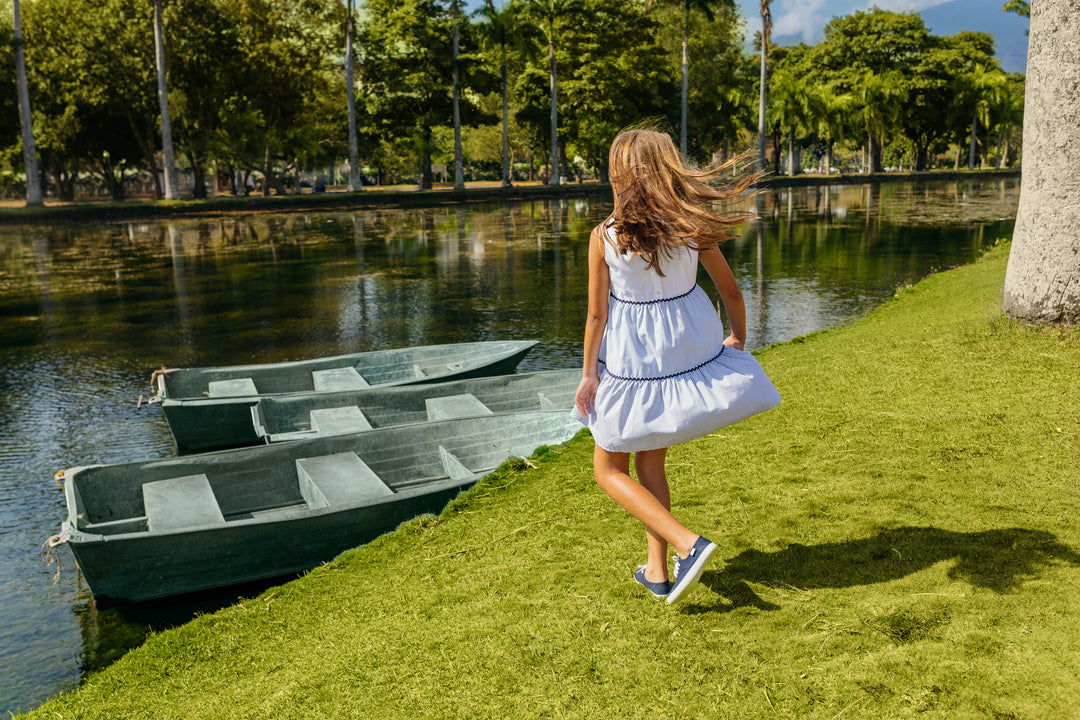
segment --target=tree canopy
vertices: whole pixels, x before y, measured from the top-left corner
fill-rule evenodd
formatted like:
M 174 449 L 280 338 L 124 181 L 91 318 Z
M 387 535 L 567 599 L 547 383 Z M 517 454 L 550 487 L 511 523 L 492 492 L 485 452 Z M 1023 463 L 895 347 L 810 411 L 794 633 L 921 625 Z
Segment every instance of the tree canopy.
M 466 177 L 500 179 L 505 157 L 507 180 L 551 173 L 553 128 L 561 176 L 606 178 L 606 149 L 619 129 L 645 121 L 686 137 L 690 161 L 704 163 L 748 148 L 758 131 L 759 58 L 744 49 L 747 29 L 730 0 L 664 2 L 641 0 L 491 0 L 482 12 L 458 18 L 460 105 Z M 818 45 L 770 49 L 767 66 L 768 103 L 765 132 L 778 168 L 781 154 L 792 172 L 815 167 L 878 170 L 898 164 L 920 169 L 964 159 L 999 166 L 1016 160 L 1024 77 L 1003 73 L 994 57 L 993 39 L 982 32 L 935 37 L 917 14 L 874 9 L 832 19 Z M 339 0 L 164 0 L 168 99 L 177 153 L 190 195 L 203 196 L 208 186 L 243 192 L 255 177 L 267 193 L 297 191 L 303 175 L 335 169 L 348 154 L 345 76 L 345 4 Z M 54 196 L 71 199 L 79 188 L 123 197 L 128 188 L 161 192 L 161 119 L 155 81 L 153 5 L 145 0 L 34 0 L 23 11 L 27 71 L 40 165 Z M 454 2 L 450 0 L 359 0 L 353 74 L 360 159 L 366 182 L 433 182 L 433 170 L 452 162 Z M 0 54 L 0 144 L 6 191 L 14 192 L 21 166 L 9 19 L 0 29 L 8 40 Z M 503 73 L 508 117 L 505 144 L 490 141 L 502 133 Z M 686 60 L 686 123 L 682 122 L 684 44 Z

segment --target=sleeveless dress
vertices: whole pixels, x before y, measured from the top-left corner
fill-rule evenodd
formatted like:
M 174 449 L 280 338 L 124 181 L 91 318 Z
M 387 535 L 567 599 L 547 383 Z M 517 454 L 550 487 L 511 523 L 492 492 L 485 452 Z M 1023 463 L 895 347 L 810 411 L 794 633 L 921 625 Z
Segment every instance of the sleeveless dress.
M 604 226 L 605 260 L 609 268 L 610 284 L 608 318 L 599 354 L 598 373 L 599 382 L 591 413 L 577 418 L 590 429 L 597 445 L 610 452 L 633 452 L 663 448 L 693 439 L 777 406 L 781 397 L 753 355 L 722 345 L 725 334 L 722 321 L 706 292 L 697 284 L 698 252 L 691 248 L 680 248 L 663 262 L 664 277 L 645 267 L 643 257 L 618 251 L 611 225 Z

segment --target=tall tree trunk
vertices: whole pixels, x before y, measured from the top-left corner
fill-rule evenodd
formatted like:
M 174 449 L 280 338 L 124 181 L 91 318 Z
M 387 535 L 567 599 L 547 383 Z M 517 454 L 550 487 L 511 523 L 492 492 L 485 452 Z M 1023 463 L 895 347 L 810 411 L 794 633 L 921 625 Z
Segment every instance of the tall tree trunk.
M 796 129 L 794 125 L 789 125 L 789 141 L 788 145 L 789 163 L 789 177 L 798 174 L 797 161 L 795 150 L 795 131 Z
M 273 178 L 271 149 L 268 141 L 264 149 L 263 176 L 263 184 L 261 193 L 263 197 L 269 197 Z M 330 181 L 333 182 L 333 177 Z
M 969 170 L 973 170 L 975 165 L 976 143 L 977 121 L 977 111 L 973 114 L 970 137 L 969 162 Z
M 997 140 L 997 148 L 994 165 L 995 169 L 1001 169 L 1002 149 L 1004 130 L 999 128 Z
M 22 135 L 24 165 L 27 179 L 26 194 L 26 206 L 41 206 L 43 202 L 36 150 L 33 133 L 25 64 L 19 0 L 13 0 L 14 47 L 17 81 L 18 105 Z
M 504 42 L 501 46 L 502 103 L 502 147 L 503 173 L 502 184 L 504 188 L 512 186 L 511 171 L 511 162 L 509 146 L 508 111 L 508 83 L 506 53 L 506 47 Z
M 766 103 L 767 97 L 766 86 L 768 45 L 763 27 L 760 69 L 759 112 L 758 122 L 759 126 L 758 150 L 759 158 L 759 167 L 762 171 L 766 166 Z
M 1003 308 L 1010 317 L 1029 322 L 1080 325 L 1080 217 L 1080 122 L 1080 94 L 1075 92 L 1075 79 L 1080 76 L 1080 0 L 1041 0 L 1031 5 L 1023 136 L 1023 175 L 1013 239 L 1004 283 Z
M 421 162 L 421 177 L 420 190 L 430 190 L 432 186 L 431 149 L 431 142 L 432 132 L 430 127 L 425 126 L 422 135 Z
M 688 113 L 688 29 L 690 8 L 689 7 L 689 0 L 684 0 L 684 15 L 682 45 L 682 67 L 681 90 L 681 114 L 680 137 L 680 153 L 684 160 L 687 158 L 687 135 Z
M 167 93 L 165 53 L 162 16 L 162 0 L 154 0 L 154 27 L 158 93 L 160 109 L 164 172 L 164 194 L 166 200 L 176 200 L 179 196 L 178 183 L 176 170 Z
M 826 161 L 825 174 L 827 175 L 831 174 L 831 169 L 833 162 L 833 157 L 834 139 L 831 137 L 827 139 L 826 146 Z
M 883 140 L 871 131 L 868 135 L 868 174 L 883 173 Z
M 549 40 L 550 76 L 551 110 L 551 173 L 549 179 L 549 185 L 559 185 L 558 159 L 557 122 L 557 89 L 555 55 L 553 40 Z M 553 34 L 553 27 L 549 25 L 549 29 Z
M 353 0 L 348 0 L 347 6 L 345 71 L 346 80 L 348 124 L 349 158 L 349 170 L 348 191 L 353 192 L 359 191 L 361 187 L 359 172 L 359 164 L 355 104 L 355 92 L 353 76 L 354 54 L 353 46 L 354 24 Z M 299 178 L 299 168 L 296 176 Z
M 454 144 L 454 189 L 463 190 L 465 186 L 463 176 L 463 155 L 461 135 L 459 69 L 459 58 L 460 16 L 457 0 L 453 0 L 452 7 L 454 15 L 454 26 L 452 46 L 453 104 Z

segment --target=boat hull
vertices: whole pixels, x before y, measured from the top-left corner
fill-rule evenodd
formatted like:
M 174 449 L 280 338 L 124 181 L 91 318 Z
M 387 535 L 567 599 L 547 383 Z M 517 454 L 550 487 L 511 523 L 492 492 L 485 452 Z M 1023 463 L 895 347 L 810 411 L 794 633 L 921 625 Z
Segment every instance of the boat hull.
M 315 392 L 427 383 L 511 373 L 537 342 L 533 341 L 495 341 L 424 346 L 375 351 L 289 362 L 170 370 L 156 373 L 159 395 L 164 399 L 197 399 L 207 397 L 247 397 L 299 392 Z
M 423 513 L 437 513 L 453 498 L 510 457 L 531 455 L 538 446 L 566 442 L 581 426 L 566 410 L 548 410 L 414 424 L 359 433 L 155 460 L 78 468 L 64 472 L 68 512 L 63 531 L 91 590 L 102 603 L 132 603 L 276 577 L 309 569 L 370 540 Z
M 435 419 L 428 407 L 427 400 L 465 395 L 476 398 L 475 415 L 487 412 L 515 412 L 549 408 L 571 409 L 581 371 L 564 370 L 459 380 L 418 386 L 414 385 L 341 392 L 311 393 L 243 398 L 165 399 L 162 406 L 179 454 L 183 454 L 301 439 L 318 432 L 311 418 L 320 411 L 341 408 L 353 409 L 373 429 Z

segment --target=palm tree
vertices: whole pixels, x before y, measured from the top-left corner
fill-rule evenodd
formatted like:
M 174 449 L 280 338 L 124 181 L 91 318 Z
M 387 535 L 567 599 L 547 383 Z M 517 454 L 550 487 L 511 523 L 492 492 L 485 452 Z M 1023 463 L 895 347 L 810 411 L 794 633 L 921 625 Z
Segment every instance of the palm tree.
M 460 190 L 464 189 L 463 168 L 463 156 L 461 136 L 459 70 L 459 46 L 461 13 L 458 0 L 452 0 L 451 9 L 453 21 L 452 62 L 453 88 L 453 116 L 455 149 L 454 188 Z
M 799 164 L 796 157 L 796 129 L 806 124 L 810 114 L 808 103 L 809 97 L 802 81 L 790 70 L 786 68 L 774 73 L 772 80 L 771 124 L 788 128 L 788 137 L 789 175 L 793 176 L 799 173 Z
M 39 206 L 43 204 L 43 200 L 37 163 L 36 147 L 34 141 L 25 63 L 19 0 L 13 0 L 13 15 L 14 29 L 13 33 L 17 80 L 18 100 L 22 138 L 24 165 L 27 178 L 26 206 Z
M 709 21 L 713 20 L 714 15 L 712 11 L 713 0 L 667 0 L 678 5 L 682 12 L 681 79 L 681 112 L 680 135 L 680 151 L 683 158 L 687 157 L 688 98 L 688 50 L 690 17 L 691 9 L 701 10 Z
M 882 153 L 884 135 L 896 120 L 906 97 L 906 92 L 899 72 L 892 70 L 879 74 L 869 70 L 863 74 L 857 88 L 857 98 L 860 108 L 860 113 L 867 135 L 868 173 L 882 173 Z
M 350 192 L 355 192 L 360 190 L 358 146 L 355 105 L 355 89 L 353 79 L 353 72 L 354 58 L 353 43 L 355 28 L 354 23 L 353 0 L 348 0 L 347 5 L 345 70 L 346 80 L 348 122 L 349 158 L 349 171 L 348 188 Z
M 826 158 L 825 175 L 831 172 L 835 142 L 843 139 L 855 101 L 854 96 L 849 93 L 838 94 L 834 84 L 820 84 L 815 87 L 809 98 L 809 114 L 816 123 L 818 134 L 826 139 Z
M 991 104 L 998 93 L 1005 88 L 1006 80 L 1005 74 L 996 68 L 988 69 L 980 64 L 975 67 L 973 71 L 966 76 L 965 81 L 970 90 L 972 98 L 972 115 L 969 154 L 969 170 L 973 170 L 975 165 L 976 143 L 979 116 L 983 116 L 988 121 L 989 109 Z
M 551 169 L 549 185 L 559 185 L 558 138 L 557 131 L 558 122 L 557 111 L 557 83 L 555 50 L 559 20 L 571 9 L 572 0 L 524 0 L 523 8 L 529 17 L 537 24 L 547 43 L 550 65 L 551 132 Z
M 759 169 L 765 169 L 766 112 L 766 104 L 767 94 L 766 89 L 767 67 L 768 47 L 771 37 L 772 22 L 770 8 L 771 0 L 760 0 L 760 12 L 762 20 L 761 42 L 759 113 L 759 138 L 758 142 L 759 158 Z
M 155 51 L 158 91 L 161 119 L 161 124 L 164 170 L 165 200 L 176 200 L 179 196 L 171 127 L 166 80 L 165 53 L 162 12 L 162 0 L 154 0 L 154 21 Z
M 500 11 L 496 9 L 493 0 L 486 0 L 486 4 L 477 13 L 487 21 L 478 25 L 481 43 L 485 48 L 498 47 L 500 55 L 500 63 L 502 86 L 502 186 L 508 188 L 511 184 L 511 162 L 509 146 L 509 118 L 507 56 L 507 48 L 514 48 L 526 53 L 532 51 L 539 38 L 535 26 L 519 22 L 517 5 L 512 2 L 504 5 Z
M 1077 0 L 1041 0 L 1032 7 L 1026 81 L 1023 150 L 1024 175 L 1022 179 L 1018 210 L 1003 292 L 1003 309 L 1009 316 L 1027 322 L 1080 325 L 1080 232 L 1080 205 L 1076 201 L 1076 190 L 1080 185 L 1080 128 L 1075 121 L 1080 115 L 1080 95 L 1075 92 L 1075 78 L 1080 76 L 1080 41 L 1075 31 Z

